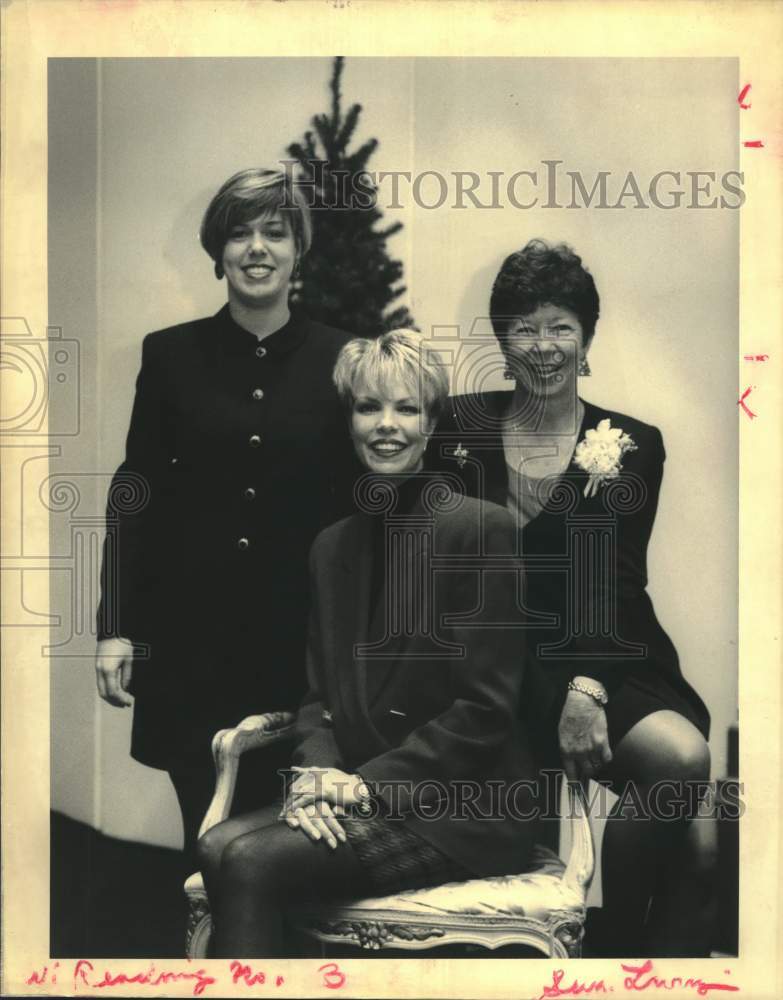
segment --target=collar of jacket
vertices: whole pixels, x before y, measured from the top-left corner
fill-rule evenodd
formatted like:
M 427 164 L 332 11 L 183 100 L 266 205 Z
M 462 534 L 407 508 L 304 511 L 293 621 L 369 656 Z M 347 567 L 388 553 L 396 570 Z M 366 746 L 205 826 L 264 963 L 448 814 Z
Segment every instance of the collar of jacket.
M 425 469 L 406 474 L 384 475 L 363 470 L 355 483 L 354 500 L 358 513 L 368 514 L 377 521 L 393 515 L 398 518 L 411 513 L 420 502 L 424 488 L 435 480 L 442 480 L 442 476 Z
M 448 510 L 453 504 L 454 491 L 448 477 L 442 472 L 425 468 L 412 474 L 387 476 L 361 471 L 354 484 L 354 504 L 356 508 L 352 527 L 348 534 L 350 544 L 338 551 L 338 560 L 346 570 L 352 573 L 366 561 L 370 561 L 374 553 L 373 541 L 379 532 L 384 532 L 387 519 L 402 524 L 408 521 L 411 529 L 420 528 L 428 521 L 434 521 L 438 513 Z
M 251 354 L 254 349 L 260 345 L 264 347 L 270 357 L 280 357 L 290 354 L 301 346 L 307 338 L 307 325 L 303 318 L 292 311 L 286 324 L 271 334 L 259 341 L 256 335 L 240 326 L 231 315 L 228 302 L 213 318 L 217 327 L 221 345 L 228 353 L 243 354 Z

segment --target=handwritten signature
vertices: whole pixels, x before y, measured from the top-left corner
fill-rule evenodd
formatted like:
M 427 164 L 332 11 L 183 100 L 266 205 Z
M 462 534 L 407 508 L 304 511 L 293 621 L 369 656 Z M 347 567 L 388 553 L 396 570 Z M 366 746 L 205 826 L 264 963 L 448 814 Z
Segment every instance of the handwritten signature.
M 706 982 L 702 978 L 663 977 L 653 974 L 653 961 L 648 959 L 641 966 L 621 963 L 620 967 L 626 974 L 623 979 L 623 986 L 626 991 L 639 992 L 662 989 L 668 991 L 676 989 L 684 990 L 691 989 L 699 996 L 706 996 L 712 991 L 739 991 L 739 987 L 730 983 Z M 556 997 L 606 994 L 614 991 L 614 986 L 608 985 L 604 979 L 587 982 L 574 978 L 572 982 L 564 984 L 565 970 L 555 969 L 552 973 L 552 983 L 544 986 L 537 1000 L 548 1000 Z
M 106 968 L 97 974 L 92 961 L 81 959 L 76 961 L 71 970 L 73 985 L 78 991 L 83 988 L 96 989 L 130 984 L 157 987 L 180 983 L 191 983 L 194 996 L 200 996 L 210 987 L 219 983 L 219 971 L 212 976 L 203 968 L 193 968 L 190 964 L 184 969 L 158 969 L 152 962 L 143 972 L 113 972 Z M 701 978 L 676 976 L 666 977 L 655 974 L 652 959 L 640 964 L 619 963 L 623 974 L 622 985 L 627 992 L 691 990 L 701 998 L 714 991 L 739 991 L 739 986 L 726 982 L 710 982 Z M 564 969 L 553 969 L 552 982 L 544 985 L 537 1000 L 550 1000 L 557 997 L 607 994 L 615 991 L 614 985 L 608 985 L 605 979 L 587 981 L 574 978 L 568 983 Z M 228 975 L 234 985 L 242 984 L 246 986 L 269 985 L 281 986 L 285 982 L 283 975 L 269 976 L 242 962 L 232 961 L 228 968 Z M 321 987 L 331 990 L 339 989 L 345 984 L 347 977 L 336 962 L 328 962 L 318 968 Z M 25 983 L 31 986 L 56 985 L 60 963 L 55 961 L 51 967 L 46 966 L 32 973 Z M 730 975 L 730 970 L 724 970 L 726 975 Z
M 185 960 L 189 965 L 185 968 L 157 968 L 153 962 L 141 972 L 114 971 L 105 968 L 97 972 L 94 963 L 85 959 L 78 959 L 70 970 L 74 991 L 79 992 L 85 988 L 97 989 L 131 984 L 155 988 L 180 983 L 192 985 L 193 996 L 202 996 L 210 986 L 221 985 L 220 972 L 212 967 L 213 976 L 205 968 L 193 968 L 190 958 Z M 248 964 L 234 960 L 228 967 L 226 978 L 234 985 L 250 987 L 267 985 L 282 986 L 285 982 L 283 975 L 271 975 Z M 25 982 L 29 986 L 56 986 L 58 976 L 68 975 L 67 968 L 61 970 L 59 961 L 55 961 L 51 966 L 44 966 L 32 972 Z M 346 982 L 347 977 L 336 962 L 327 962 L 317 969 L 321 987 L 330 990 L 340 989 Z

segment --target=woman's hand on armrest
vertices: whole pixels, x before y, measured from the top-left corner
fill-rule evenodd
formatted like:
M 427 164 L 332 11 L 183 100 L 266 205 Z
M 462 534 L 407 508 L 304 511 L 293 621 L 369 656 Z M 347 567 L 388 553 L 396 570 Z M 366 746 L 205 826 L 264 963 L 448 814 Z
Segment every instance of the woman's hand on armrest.
M 127 692 L 132 675 L 133 657 L 133 643 L 127 639 L 116 637 L 103 639 L 98 641 L 96 655 L 96 682 L 100 697 L 108 703 L 118 707 L 126 707 L 133 704 L 133 699 Z

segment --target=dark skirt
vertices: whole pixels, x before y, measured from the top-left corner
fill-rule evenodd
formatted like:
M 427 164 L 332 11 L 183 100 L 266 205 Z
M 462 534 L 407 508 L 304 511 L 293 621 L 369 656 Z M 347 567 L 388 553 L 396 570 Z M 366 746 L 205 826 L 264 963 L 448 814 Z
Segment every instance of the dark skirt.
M 467 881 L 475 876 L 411 829 L 404 819 L 391 819 L 380 815 L 365 817 L 353 811 L 340 820 L 349 842 L 366 871 L 367 879 L 373 893 L 379 895 L 390 895 L 409 889 L 429 887 L 456 881 Z
M 677 684 L 678 678 L 672 678 L 651 669 L 631 672 L 613 694 L 606 708 L 610 745 L 614 749 L 626 734 L 640 721 L 647 716 L 661 710 L 674 711 L 692 723 L 706 740 L 709 736 L 710 721 L 708 712 L 701 701 L 692 690 L 683 690 L 683 685 Z
M 636 724 L 649 715 L 662 710 L 674 711 L 690 722 L 707 741 L 710 730 L 710 716 L 702 700 L 679 673 L 667 673 L 653 666 L 645 667 L 636 666 L 623 672 L 621 683 L 612 686 L 606 708 L 609 744 L 613 752 L 624 737 Z M 591 676 L 590 666 L 556 663 L 544 668 L 532 659 L 527 666 L 522 712 L 524 720 L 529 729 L 540 765 L 549 768 L 559 768 L 561 764 L 558 737 L 558 727 L 570 677 L 576 674 Z
M 652 602 L 643 588 L 629 584 L 587 595 L 583 603 L 581 622 L 614 623 L 604 635 L 574 627 L 574 636 L 569 635 L 569 603 L 553 575 L 540 574 L 538 581 L 528 588 L 527 599 L 531 609 L 556 616 L 559 627 L 530 629 L 527 636 L 529 660 L 525 683 L 531 688 L 541 688 L 528 696 L 534 706 L 548 705 L 539 719 L 532 719 L 533 731 L 542 736 L 540 728 L 543 723 L 550 730 L 543 743 L 557 742 L 557 730 L 570 679 L 579 675 L 595 679 L 604 685 L 608 694 L 606 713 L 610 748 L 614 752 L 620 742 L 635 725 L 650 714 L 664 710 L 676 712 L 690 722 L 706 740 L 709 736 L 710 716 L 704 702 L 682 674 L 677 652 L 670 638 L 658 621 Z

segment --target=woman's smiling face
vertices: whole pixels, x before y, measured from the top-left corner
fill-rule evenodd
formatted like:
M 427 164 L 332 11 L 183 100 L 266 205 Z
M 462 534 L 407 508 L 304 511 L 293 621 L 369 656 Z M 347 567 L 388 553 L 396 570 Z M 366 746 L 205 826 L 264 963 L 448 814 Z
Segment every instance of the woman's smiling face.
M 511 322 L 504 336 L 504 351 L 508 364 L 517 382 L 534 394 L 551 396 L 574 387 L 580 358 L 586 351 L 582 326 L 577 316 L 567 308 L 545 303 L 533 312 Z
M 262 214 L 251 220 L 233 226 L 229 232 L 221 261 L 228 283 L 229 299 L 250 308 L 261 308 L 272 305 L 282 297 L 287 297 L 289 285 L 297 257 L 296 244 L 288 219 L 279 211 Z
M 403 474 L 417 471 L 421 466 L 431 427 L 431 423 L 417 391 L 403 382 L 393 379 L 378 387 L 370 387 L 362 380 L 357 384 L 351 412 L 351 434 L 358 457 L 364 466 L 373 472 L 383 474 Z

